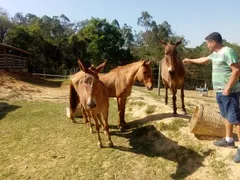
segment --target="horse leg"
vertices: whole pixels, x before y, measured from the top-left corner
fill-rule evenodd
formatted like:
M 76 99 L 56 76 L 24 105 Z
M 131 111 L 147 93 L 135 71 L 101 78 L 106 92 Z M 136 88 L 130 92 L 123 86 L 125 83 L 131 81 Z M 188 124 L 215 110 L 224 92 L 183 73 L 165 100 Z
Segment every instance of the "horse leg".
M 182 87 L 181 90 L 181 97 L 182 105 L 182 109 L 185 114 L 187 114 L 185 107 L 184 100 L 184 87 Z
M 165 87 L 165 105 L 169 104 L 168 103 L 168 89 L 169 88 Z
M 87 110 L 86 109 L 88 121 L 89 123 L 88 124 L 90 128 L 90 133 L 93 133 L 93 126 L 92 121 L 92 117 L 91 113 Z
M 119 129 L 122 133 L 125 129 L 126 127 L 127 129 L 127 125 L 124 118 L 125 112 L 126 98 L 117 97 L 119 98 L 117 98 L 118 106 L 118 112 L 119 116 L 118 123 Z
M 95 123 L 95 126 L 98 138 L 98 147 L 101 148 L 103 147 L 102 144 L 100 135 L 99 130 L 100 128 L 97 117 L 95 114 L 91 113 Z
M 107 134 L 109 143 L 108 142 L 109 147 L 113 147 L 113 142 L 112 142 L 109 130 L 108 119 L 108 112 L 107 112 L 103 114 L 104 123 L 104 127 L 106 134 Z
M 85 109 L 84 109 L 82 105 L 81 104 L 81 109 L 83 117 L 84 121 L 85 119 L 85 124 L 87 124 L 88 126 L 89 122 L 88 118 L 89 118 L 87 114 Z
M 97 114 L 97 117 L 100 123 L 102 128 L 103 128 L 103 129 L 105 133 L 105 127 L 102 120 L 101 114 Z
M 174 87 L 170 88 L 172 93 L 172 97 L 173 109 L 173 114 L 177 114 L 176 100 L 177 87 L 176 89 L 175 87 L 173 88 Z
M 79 102 L 79 97 L 71 81 L 70 83 L 70 91 L 69 95 L 70 111 L 70 118 L 74 124 L 75 123 L 76 123 L 74 116 L 74 114 L 78 105 L 80 101 Z

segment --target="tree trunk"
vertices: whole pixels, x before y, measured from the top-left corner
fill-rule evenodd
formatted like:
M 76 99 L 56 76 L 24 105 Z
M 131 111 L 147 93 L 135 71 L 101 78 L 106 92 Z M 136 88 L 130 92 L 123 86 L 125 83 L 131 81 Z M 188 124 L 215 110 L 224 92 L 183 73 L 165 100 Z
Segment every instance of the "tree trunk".
M 219 137 L 225 137 L 225 128 L 224 119 L 219 112 L 218 112 L 213 108 L 210 106 L 205 106 L 201 104 L 199 104 L 196 108 L 192 116 L 190 123 L 190 131 L 195 134 L 198 135 L 214 136 Z

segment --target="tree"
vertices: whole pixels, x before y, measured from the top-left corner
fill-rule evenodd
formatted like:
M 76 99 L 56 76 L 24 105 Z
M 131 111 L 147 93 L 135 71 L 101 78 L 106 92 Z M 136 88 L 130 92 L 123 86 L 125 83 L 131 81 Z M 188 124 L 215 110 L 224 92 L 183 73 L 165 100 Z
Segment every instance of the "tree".
M 123 48 L 124 42 L 120 29 L 116 27 L 116 26 L 109 23 L 106 19 L 93 18 L 88 21 L 88 23 L 84 27 L 79 30 L 78 35 L 79 39 L 88 41 L 87 46 L 87 55 L 86 59 L 92 63 L 95 64 L 99 64 L 105 59 L 109 60 L 108 61 L 107 65 L 112 67 L 121 64 L 125 64 L 130 61 L 131 61 L 131 59 L 127 60 L 127 58 L 122 56 L 125 55 L 129 55 L 128 50 L 124 50 Z
M 124 25 L 121 29 L 122 38 L 123 38 L 125 42 L 124 44 L 124 48 L 129 49 L 131 49 L 134 43 L 134 36 L 132 32 L 132 27 L 127 25 L 128 24 L 124 24 Z
M 15 24 L 22 25 L 26 25 L 27 20 L 26 17 L 24 17 L 22 13 L 19 12 L 18 11 L 12 19 L 13 23 Z
M 120 29 L 120 27 L 119 22 L 115 19 L 114 19 L 111 24 L 117 28 Z
M 7 32 L 13 25 L 10 20 L 10 17 L 7 11 L 2 8 L 0 8 L 0 23 L 1 21 L 0 26 L 0 43 L 2 43 L 3 42 Z
M 148 29 L 152 27 L 152 17 L 147 11 L 143 11 L 141 14 L 141 17 L 138 18 L 137 24 L 142 26 L 146 28 L 146 30 L 150 30 Z

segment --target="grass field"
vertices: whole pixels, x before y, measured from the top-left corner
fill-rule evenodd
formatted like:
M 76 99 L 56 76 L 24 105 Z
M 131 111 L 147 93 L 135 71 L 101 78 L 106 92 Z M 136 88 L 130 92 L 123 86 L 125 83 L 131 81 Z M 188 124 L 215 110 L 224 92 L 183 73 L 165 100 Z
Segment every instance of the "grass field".
M 240 167 L 231 163 L 231 159 L 235 151 L 228 151 L 221 149 L 217 149 L 213 147 L 211 141 L 196 139 L 193 134 L 189 133 L 189 119 L 184 116 L 172 117 L 170 113 L 157 113 L 157 106 L 149 104 L 145 111 L 147 117 L 141 118 L 134 118 L 130 113 L 126 114 L 127 121 L 131 128 L 126 133 L 119 133 L 117 126 L 117 107 L 115 98 L 110 100 L 109 118 L 110 130 L 114 147 L 110 149 L 107 145 L 107 137 L 101 132 L 104 148 L 100 149 L 97 146 L 97 140 L 96 133 L 90 134 L 89 128 L 84 124 L 82 119 L 77 119 L 78 123 L 74 125 L 66 116 L 65 110 L 67 103 L 45 101 L 5 100 L 0 103 L 4 107 L 0 111 L 0 179 L 87 179 L 119 179 L 123 180 L 174 179 L 235 179 L 239 177 L 235 169 Z M 129 101 L 127 106 L 128 110 L 136 111 L 136 107 L 140 110 L 144 104 L 140 101 L 141 97 Z M 155 91 L 147 92 L 142 87 L 136 87 L 134 89 L 147 94 L 145 95 L 156 99 Z M 189 111 L 193 105 L 188 101 L 186 106 Z M 228 153 L 220 156 L 224 151 Z M 236 172 L 233 176 L 229 173 Z

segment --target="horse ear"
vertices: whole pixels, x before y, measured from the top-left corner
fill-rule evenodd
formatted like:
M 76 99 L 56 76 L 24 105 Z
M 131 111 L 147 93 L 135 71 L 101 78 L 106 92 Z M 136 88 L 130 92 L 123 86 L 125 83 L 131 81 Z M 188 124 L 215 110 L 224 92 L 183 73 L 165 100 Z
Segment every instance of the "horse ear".
M 161 40 L 160 39 L 160 44 L 164 46 L 168 45 L 167 44 L 165 41 Z
M 177 46 L 182 43 L 183 39 L 182 37 L 181 39 L 176 42 L 176 46 Z
M 97 67 L 96 66 L 96 71 L 99 72 L 106 66 L 107 60 L 104 61 L 104 62 Z
M 94 65 L 92 63 L 89 69 L 94 70 L 92 71 L 96 71 L 96 69 Z
M 149 60 L 145 60 L 143 63 L 143 65 L 145 65 L 149 66 L 152 62 Z
M 77 59 L 79 60 L 77 61 L 80 69 L 85 72 L 87 72 L 87 68 L 86 67 L 81 59 Z

